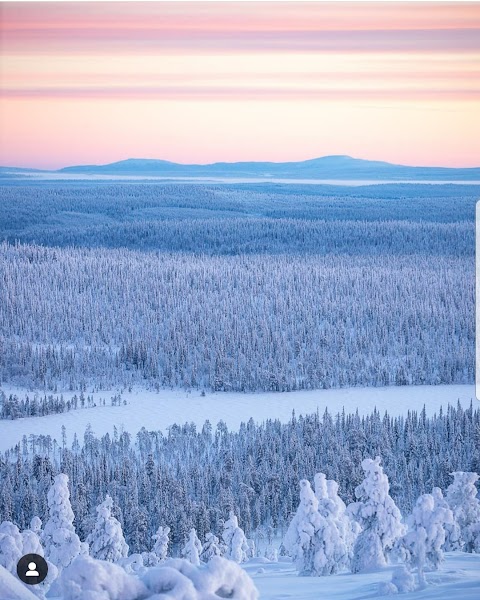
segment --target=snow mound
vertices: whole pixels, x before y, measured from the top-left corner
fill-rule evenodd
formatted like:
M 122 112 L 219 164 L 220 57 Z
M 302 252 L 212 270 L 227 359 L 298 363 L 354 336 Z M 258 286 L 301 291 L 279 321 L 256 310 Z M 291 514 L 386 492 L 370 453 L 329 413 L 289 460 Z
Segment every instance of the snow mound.
M 389 582 L 381 582 L 378 587 L 378 590 L 377 595 L 381 597 L 398 594 L 399 590 L 398 589 L 393 583 Z
M 252 581 L 245 571 L 236 563 L 215 555 L 207 564 L 197 567 L 183 559 L 173 559 L 166 561 L 163 565 L 149 569 L 142 579 L 149 591 L 155 593 L 154 600 L 216 600 L 220 598 L 230 598 L 234 600 L 257 600 L 259 595 Z
M 413 575 L 411 573 L 407 568 L 403 566 L 399 566 L 393 571 L 391 584 L 392 583 L 400 593 L 406 593 L 415 591 L 416 588 Z
M 148 590 L 140 580 L 133 576 L 128 574 L 119 565 L 85 556 L 80 555 L 75 558 L 69 566 L 64 569 L 59 581 L 60 592 L 62 600 L 142 600 L 149 597 Z
M 2 566 L 0 564 L 0 586 L 1 598 L 11 600 L 38 600 L 38 598 L 31 592 L 13 575 Z
M 59 581 L 59 594 L 62 600 L 215 600 L 222 598 L 229 598 L 233 600 L 257 600 L 259 595 L 252 581 L 245 571 L 236 563 L 217 556 L 213 557 L 208 564 L 198 567 L 183 559 L 169 559 L 164 564 L 149 569 L 139 578 L 127 572 L 119 565 L 87 556 L 78 556 L 63 572 Z

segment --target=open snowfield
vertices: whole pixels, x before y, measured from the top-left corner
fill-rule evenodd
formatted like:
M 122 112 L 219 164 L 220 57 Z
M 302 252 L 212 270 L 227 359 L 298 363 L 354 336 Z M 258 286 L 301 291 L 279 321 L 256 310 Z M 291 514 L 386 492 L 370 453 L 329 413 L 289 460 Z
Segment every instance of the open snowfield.
M 379 583 L 391 581 L 392 572 L 395 567 L 390 566 L 381 571 L 364 574 L 345 573 L 326 577 L 298 577 L 291 563 L 281 563 L 259 564 L 255 561 L 251 561 L 243 567 L 252 577 L 262 600 L 364 600 L 377 597 L 387 597 L 379 594 Z M 454 598 L 461 600 L 477 600 L 480 596 L 480 555 L 461 553 L 446 553 L 446 559 L 437 572 L 430 572 L 426 574 L 428 585 L 425 589 L 399 595 L 403 599 L 414 598 L 418 600 L 450 600 Z M 265 573 L 258 573 L 258 569 L 263 569 Z
M 60 441 L 62 424 L 66 426 L 67 440 L 70 444 L 75 433 L 82 437 L 87 425 L 91 424 L 95 434 L 102 435 L 113 430 L 114 426 L 135 435 L 143 426 L 149 430 L 165 430 L 174 423 L 194 422 L 199 427 L 208 419 L 215 425 L 222 419 L 230 429 L 238 429 L 241 422 L 246 422 L 252 417 L 257 423 L 270 419 L 278 419 L 282 422 L 288 422 L 294 409 L 297 415 L 312 413 L 318 409 L 321 414 L 326 408 L 335 415 L 344 408 L 348 414 L 359 410 L 360 414 L 369 414 L 375 407 L 382 413 L 387 410 L 391 416 L 405 414 L 409 410 L 421 410 L 424 404 L 428 415 L 432 415 L 442 407 L 459 402 L 467 408 L 471 400 L 476 402 L 474 385 L 444 385 L 440 386 L 406 386 L 382 388 L 352 388 L 275 393 L 208 393 L 203 398 L 200 391 L 169 390 L 151 391 L 139 388 L 123 392 L 122 399 L 127 401 L 127 405 L 111 406 L 111 397 L 118 393 L 118 389 L 93 393 L 87 389 L 86 395 L 93 396 L 97 406 L 75 410 L 62 414 L 25 418 L 12 421 L 0 420 L 0 451 L 7 450 L 20 441 L 23 435 L 49 435 Z M 31 398 L 34 394 L 24 389 L 3 386 L 5 394 L 15 393 L 21 397 L 28 393 Z M 74 392 L 63 393 L 65 400 L 73 396 Z M 100 406 L 100 399 L 106 399 L 106 406 Z

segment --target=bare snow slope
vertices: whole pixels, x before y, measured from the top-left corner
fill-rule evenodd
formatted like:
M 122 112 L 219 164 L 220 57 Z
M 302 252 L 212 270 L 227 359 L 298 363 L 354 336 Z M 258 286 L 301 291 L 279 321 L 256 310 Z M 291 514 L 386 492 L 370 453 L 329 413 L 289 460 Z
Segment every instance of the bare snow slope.
M 17 577 L 9 572 L 0 564 L 0 598 L 3 600 L 38 600 L 37 596 L 32 593 Z
M 113 426 L 135 434 L 143 427 L 149 430 L 165 430 L 171 425 L 192 422 L 201 427 L 207 418 L 214 426 L 221 420 L 225 421 L 230 429 L 237 429 L 242 421 L 247 422 L 251 417 L 258 422 L 276 418 L 285 423 L 290 419 L 294 409 L 297 415 L 311 413 L 318 409 L 321 415 L 326 407 L 333 414 L 341 411 L 343 406 L 347 413 L 359 410 L 360 414 L 371 413 L 375 406 L 382 414 L 386 409 L 392 415 L 404 414 L 409 410 L 420 411 L 425 404 L 428 415 L 439 411 L 440 406 L 445 407 L 458 401 L 467 408 L 471 400 L 476 404 L 475 385 L 446 385 L 441 386 L 410 386 L 379 388 L 353 388 L 275 393 L 239 393 L 235 392 L 207 393 L 204 398 L 199 391 L 170 390 L 150 391 L 138 388 L 122 393 L 122 401 L 127 400 L 127 405 L 111 406 L 111 398 L 118 390 L 105 391 L 93 393 L 87 390 L 86 395 L 93 396 L 99 406 L 71 411 L 67 413 L 21 419 L 13 421 L 0 420 L 0 450 L 4 451 L 21 441 L 23 435 L 50 435 L 58 441 L 61 439 L 61 427 L 65 425 L 69 445 L 75 431 L 81 440 L 87 424 L 91 424 L 95 434 L 102 435 L 113 430 Z M 5 394 L 15 393 L 22 397 L 28 390 L 3 386 Z M 73 392 L 63 393 L 65 400 L 73 396 Z M 106 406 L 100 406 L 100 399 L 106 399 Z

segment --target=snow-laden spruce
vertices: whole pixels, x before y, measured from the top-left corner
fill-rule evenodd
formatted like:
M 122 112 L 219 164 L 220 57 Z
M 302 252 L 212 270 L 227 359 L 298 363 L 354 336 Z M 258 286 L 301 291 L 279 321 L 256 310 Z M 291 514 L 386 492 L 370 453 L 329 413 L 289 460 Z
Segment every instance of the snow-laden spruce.
M 22 539 L 23 543 L 23 554 L 37 554 L 43 557 L 44 551 L 40 539 L 42 533 L 41 528 L 42 522 L 40 518 L 35 516 L 31 520 L 30 525 L 30 529 L 25 530 L 21 532 Z
M 247 558 L 250 559 L 255 558 L 257 555 L 256 545 L 255 540 L 251 538 L 247 538 L 248 551 L 247 552 Z M 223 556 L 223 547 L 221 547 L 222 553 Z
M 386 565 L 389 553 L 393 548 L 398 539 L 404 535 L 406 528 L 402 523 L 400 511 L 389 494 L 389 485 L 388 476 L 383 472 L 380 456 L 373 459 L 364 459 L 361 464 L 366 478 L 355 490 L 355 495 L 358 501 L 349 505 L 347 509 L 348 514 L 359 523 L 362 529 L 355 542 L 351 567 L 352 572 L 356 573 L 376 569 Z
M 212 557 L 217 556 L 222 556 L 224 548 L 223 549 L 221 545 L 218 537 L 210 532 L 206 534 L 206 535 L 202 550 L 200 556 L 201 561 L 208 562 Z
M 159 562 L 163 562 L 167 558 L 168 552 L 168 548 L 170 541 L 170 527 L 166 526 L 159 526 L 156 532 L 152 537 L 155 543 L 152 549 L 152 553 L 156 556 Z
M 195 566 L 200 566 L 200 555 L 203 548 L 201 543 L 194 528 L 192 528 L 189 533 L 187 541 L 181 552 L 182 556 L 192 564 Z
M 358 523 L 350 518 L 346 511 L 346 505 L 338 494 L 339 484 L 334 480 L 327 480 L 325 474 L 321 473 L 317 473 L 314 478 L 315 494 L 319 502 L 319 509 L 322 515 L 333 524 L 337 529 L 343 545 L 345 546 L 344 551 L 346 555 L 344 559 L 342 557 L 342 566 L 349 563 L 353 555 L 353 549 L 355 541 L 361 529 Z
M 477 496 L 477 489 L 475 484 L 479 477 L 478 473 L 470 472 L 453 472 L 454 481 L 447 489 L 446 499 L 453 513 L 460 530 L 462 549 L 467 552 L 480 552 L 480 501 Z
M 247 539 L 243 531 L 238 524 L 238 519 L 233 512 L 231 512 L 228 520 L 225 522 L 222 537 L 225 547 L 225 557 L 237 563 L 241 563 L 248 559 L 247 557 L 249 549 Z
M 112 516 L 113 502 L 112 498 L 107 494 L 105 499 L 97 508 L 97 519 L 93 530 L 87 537 L 86 541 L 89 546 L 91 556 L 98 559 L 112 562 L 116 562 L 127 556 L 129 547 L 125 541 L 120 523 L 116 518 Z
M 417 568 L 418 580 L 420 587 L 424 587 L 426 583 L 424 574 L 425 566 L 437 570 L 444 557 L 442 548 L 445 542 L 445 523 L 453 524 L 453 515 L 451 511 L 436 504 L 432 494 L 424 494 L 418 498 L 411 515 L 407 519 L 408 530 L 399 543 L 405 553 L 404 558 L 409 566 Z
M 68 487 L 68 478 L 66 474 L 61 473 L 56 476 L 47 496 L 49 511 L 49 518 L 45 525 L 41 538 L 42 543 L 45 550 L 45 557 L 55 565 L 60 570 L 68 566 L 77 556 L 88 554 L 88 545 L 80 541 L 73 524 L 74 516 L 70 502 L 70 493 Z
M 333 519 L 322 515 L 319 509 L 319 500 L 311 488 L 310 482 L 303 479 L 300 483 L 300 503 L 286 534 L 283 544 L 286 550 L 292 557 L 300 575 L 311 576 L 318 576 L 329 575 L 337 572 L 347 564 L 348 555 L 346 546 Z M 327 514 L 325 506 L 329 503 L 325 502 L 321 509 Z
M 41 520 L 37 517 L 31 518 L 31 528 L 20 532 L 17 526 L 11 522 L 5 521 L 0 525 L 0 567 L 4 568 L 17 577 L 16 572 L 18 560 L 26 554 L 38 554 L 44 557 L 44 550 L 41 544 L 39 536 L 41 524 Z M 43 598 L 45 594 L 58 576 L 58 570 L 55 564 L 47 559 L 48 571 L 48 575 L 44 581 L 36 586 L 33 591 L 38 597 Z M 4 590 L 2 589 L 0 580 L 0 598 L 4 599 L 1 594 Z
M 434 501 L 435 509 L 442 509 L 447 512 L 444 526 L 445 532 L 445 542 L 442 549 L 448 552 L 462 550 L 462 541 L 460 528 L 447 501 L 443 495 L 441 488 L 437 487 L 433 487 L 432 494 Z
M 15 573 L 18 560 L 19 560 L 24 553 L 22 536 L 18 528 L 15 524 L 8 521 L 5 521 L 0 524 L 0 565 L 7 569 L 10 573 Z

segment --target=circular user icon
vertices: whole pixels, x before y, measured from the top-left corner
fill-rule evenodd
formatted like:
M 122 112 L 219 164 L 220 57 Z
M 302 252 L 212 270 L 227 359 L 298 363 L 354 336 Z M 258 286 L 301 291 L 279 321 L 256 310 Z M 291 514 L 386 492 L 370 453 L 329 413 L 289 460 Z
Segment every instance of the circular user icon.
M 37 554 L 26 554 L 17 562 L 17 574 L 20 580 L 25 583 L 31 585 L 35 585 L 43 582 L 47 575 L 48 571 L 48 567 L 47 563 L 43 557 Z

